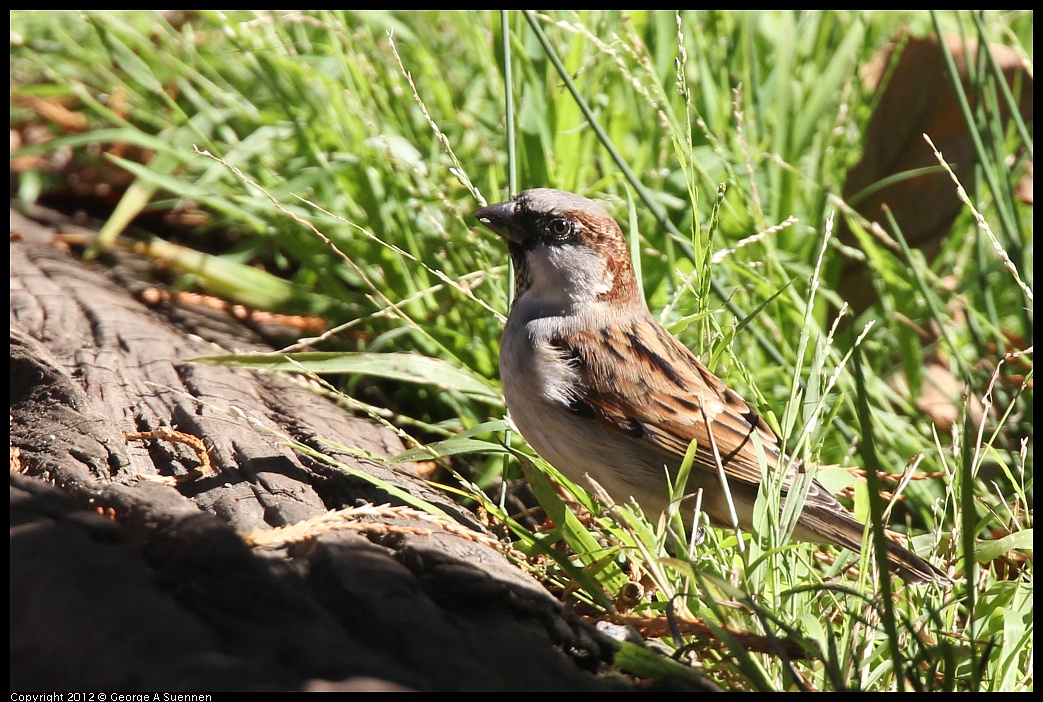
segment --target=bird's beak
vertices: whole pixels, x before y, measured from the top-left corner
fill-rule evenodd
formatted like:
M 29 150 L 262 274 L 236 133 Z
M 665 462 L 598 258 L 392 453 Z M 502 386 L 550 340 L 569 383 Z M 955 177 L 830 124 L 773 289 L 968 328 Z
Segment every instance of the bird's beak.
M 516 204 L 513 200 L 494 204 L 475 210 L 471 215 L 492 232 L 509 241 L 520 243 L 524 238 L 524 234 L 518 225 L 516 213 Z

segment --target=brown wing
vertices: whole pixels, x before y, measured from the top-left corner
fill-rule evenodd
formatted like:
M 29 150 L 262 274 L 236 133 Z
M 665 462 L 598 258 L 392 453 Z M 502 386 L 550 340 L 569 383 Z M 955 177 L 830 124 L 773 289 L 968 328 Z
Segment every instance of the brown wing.
M 649 317 L 639 323 L 625 323 L 618 328 L 587 332 L 585 343 L 570 345 L 560 340 L 554 343 L 571 362 L 581 381 L 572 409 L 579 414 L 643 443 L 672 463 L 679 463 L 694 438 L 697 442 L 696 468 L 716 472 L 717 465 L 708 431 L 710 426 L 722 464 L 729 479 L 755 485 L 761 481 L 761 468 L 754 441 L 759 440 L 770 468 L 778 463 L 781 448 L 777 436 L 740 396 L 729 388 L 694 357 L 692 353 L 660 325 Z M 606 350 L 596 356 L 584 350 Z
M 782 455 L 778 437 L 738 394 L 731 390 L 661 326 L 649 318 L 645 322 L 624 324 L 617 330 L 588 331 L 583 343 L 571 346 L 563 342 L 556 343 L 581 380 L 571 408 L 580 415 L 642 443 L 662 455 L 665 463 L 679 464 L 693 438 L 699 442 L 693 468 L 716 473 L 717 467 L 707 427 L 712 431 L 724 470 L 734 489 L 737 482 L 751 488 L 761 481 L 761 468 L 755 442 L 759 440 L 770 469 L 775 470 Z M 863 525 L 816 481 L 810 487 L 794 537 L 802 540 L 839 545 L 857 552 L 861 549 Z M 950 583 L 946 574 L 892 541 L 887 543 L 887 558 L 909 579 Z M 796 473 L 792 468 L 783 479 L 783 488 L 788 492 Z M 581 350 L 596 348 L 606 351 L 595 356 Z

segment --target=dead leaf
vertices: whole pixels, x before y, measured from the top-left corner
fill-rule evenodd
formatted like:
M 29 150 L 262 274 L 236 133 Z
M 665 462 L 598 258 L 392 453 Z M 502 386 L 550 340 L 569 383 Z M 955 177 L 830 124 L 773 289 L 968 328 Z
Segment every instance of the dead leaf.
M 896 51 L 901 51 L 866 130 L 863 159 L 849 172 L 842 198 L 867 220 L 879 222 L 886 232 L 892 233 L 883 216 L 883 207 L 889 208 L 910 246 L 923 250 L 929 261 L 938 252 L 962 206 L 949 175 L 937 169 L 937 160 L 921 135 L 928 134 L 950 164 L 963 185 L 970 190 L 974 180 L 975 153 L 942 52 L 935 37 L 900 37 L 863 69 L 863 81 L 875 89 L 884 81 Z M 1032 78 L 1018 54 L 1006 46 L 992 45 L 990 49 L 1013 91 L 1020 87 L 1020 111 L 1026 123 L 1032 120 Z M 849 260 L 838 284 L 838 290 L 858 314 L 870 306 L 878 299 L 871 272 L 862 261 Z M 967 59 L 977 59 L 978 42 L 949 35 L 947 41 L 969 98 L 975 100 L 966 71 Z M 888 177 L 927 168 L 936 170 L 892 183 L 859 198 L 859 193 Z M 845 220 L 837 228 L 839 240 L 850 247 L 858 245 Z M 1005 103 L 1000 97 L 1001 117 L 1006 121 L 1010 116 Z

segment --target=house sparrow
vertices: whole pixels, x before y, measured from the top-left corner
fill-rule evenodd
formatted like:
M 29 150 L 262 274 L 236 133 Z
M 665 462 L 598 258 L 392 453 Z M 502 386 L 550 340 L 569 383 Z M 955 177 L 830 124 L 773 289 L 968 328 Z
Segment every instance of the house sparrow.
M 666 509 L 669 497 L 664 465 L 674 476 L 693 438 L 698 447 L 686 490 L 703 490 L 702 507 L 716 524 L 733 525 L 717 465 L 721 463 L 735 507 L 738 526 L 749 530 L 762 471 L 755 443 L 759 442 L 770 469 L 788 464 L 784 494 L 805 466 L 784 456 L 777 436 L 737 393 L 726 386 L 650 314 L 637 282 L 627 244 L 617 224 L 603 208 L 587 198 L 554 189 L 530 189 L 511 200 L 481 208 L 472 214 L 486 227 L 505 239 L 515 268 L 516 293 L 501 342 L 500 369 L 504 395 L 513 420 L 536 452 L 576 482 L 587 473 L 619 501 L 633 497 L 650 514 Z M 864 526 L 816 481 L 812 484 L 793 536 L 798 540 L 842 546 L 860 552 Z M 889 539 L 887 559 L 909 581 L 949 581 L 944 573 Z

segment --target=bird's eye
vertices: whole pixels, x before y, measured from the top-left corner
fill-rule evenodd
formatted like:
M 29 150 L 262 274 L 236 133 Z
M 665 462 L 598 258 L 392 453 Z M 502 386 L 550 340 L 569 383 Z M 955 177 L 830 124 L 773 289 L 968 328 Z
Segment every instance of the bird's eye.
M 573 225 L 569 220 L 562 218 L 555 218 L 550 221 L 549 226 L 549 230 L 552 235 L 558 238 L 565 238 L 569 236 L 573 233 Z

